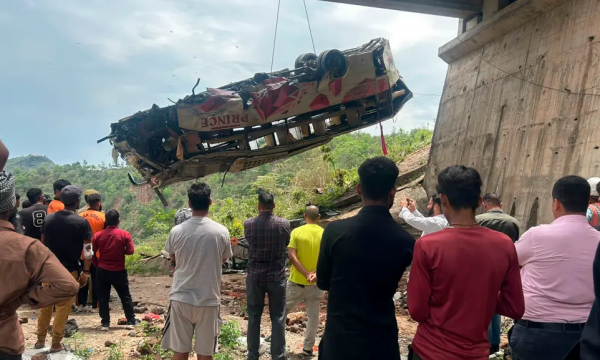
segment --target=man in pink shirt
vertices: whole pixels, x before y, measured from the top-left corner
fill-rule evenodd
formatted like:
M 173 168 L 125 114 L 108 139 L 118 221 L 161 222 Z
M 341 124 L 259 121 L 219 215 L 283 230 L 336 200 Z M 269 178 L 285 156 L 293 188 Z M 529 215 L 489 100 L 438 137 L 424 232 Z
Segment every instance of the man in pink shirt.
M 522 319 L 516 321 L 510 339 L 514 360 L 534 360 L 538 359 L 551 360 L 562 360 L 579 340 L 594 301 L 593 265 L 595 252 L 600 242 L 600 233 L 588 224 L 586 217 L 590 187 L 586 180 L 578 176 L 566 176 L 556 182 L 552 191 L 553 203 L 553 213 L 556 220 L 550 224 L 535 227 L 526 232 L 515 245 L 519 259 L 526 309 Z

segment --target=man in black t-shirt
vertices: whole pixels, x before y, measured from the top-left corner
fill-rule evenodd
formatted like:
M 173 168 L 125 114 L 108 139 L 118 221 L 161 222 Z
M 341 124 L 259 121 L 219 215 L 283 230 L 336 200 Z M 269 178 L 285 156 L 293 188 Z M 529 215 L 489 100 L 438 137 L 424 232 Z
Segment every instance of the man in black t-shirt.
M 70 185 L 61 189 L 60 200 L 66 208 L 47 215 L 42 228 L 42 241 L 54 254 L 65 268 L 77 279 L 81 255 L 83 250 L 85 256 L 83 271 L 79 276 L 79 282 L 81 287 L 85 286 L 88 281 L 92 255 L 91 242 L 93 235 L 88 221 L 84 218 L 79 216 L 76 211 L 79 207 L 82 193 L 81 188 Z M 74 297 L 55 305 L 56 313 L 52 328 L 52 344 L 49 352 L 58 352 L 64 349 L 62 342 L 66 323 L 71 312 L 71 307 Z M 38 321 L 36 349 L 45 347 L 45 341 L 53 311 L 53 307 L 49 306 L 40 309 Z
M 21 223 L 24 231 L 24 235 L 41 240 L 41 231 L 47 212 L 48 205 L 44 205 L 44 196 L 42 190 L 38 188 L 30 188 L 26 194 L 28 199 L 32 205 L 20 211 Z

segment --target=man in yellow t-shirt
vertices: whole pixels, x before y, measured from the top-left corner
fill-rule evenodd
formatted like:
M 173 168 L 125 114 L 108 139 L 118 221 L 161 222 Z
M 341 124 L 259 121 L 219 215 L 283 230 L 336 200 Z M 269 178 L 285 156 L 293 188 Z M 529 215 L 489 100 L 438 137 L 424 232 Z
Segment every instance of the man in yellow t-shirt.
M 307 224 L 292 230 L 289 247 L 289 255 L 292 265 L 291 272 L 286 291 L 286 314 L 291 312 L 301 301 L 305 302 L 308 321 L 303 347 L 303 354 L 307 356 L 312 356 L 313 348 L 319 324 L 320 302 L 324 295 L 324 291 L 320 290 L 316 285 L 316 271 L 322 235 L 324 230 L 317 223 L 320 218 L 318 207 L 311 205 L 306 208 L 304 215 Z

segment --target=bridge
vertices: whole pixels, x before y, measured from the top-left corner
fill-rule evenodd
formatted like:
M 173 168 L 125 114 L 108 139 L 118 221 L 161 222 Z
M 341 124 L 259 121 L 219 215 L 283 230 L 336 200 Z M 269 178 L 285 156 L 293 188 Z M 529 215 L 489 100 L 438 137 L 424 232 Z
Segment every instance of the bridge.
M 469 18 L 483 11 L 482 1 L 478 0 L 324 0 L 327 1 L 349 4 L 404 11 L 452 17 L 464 19 Z

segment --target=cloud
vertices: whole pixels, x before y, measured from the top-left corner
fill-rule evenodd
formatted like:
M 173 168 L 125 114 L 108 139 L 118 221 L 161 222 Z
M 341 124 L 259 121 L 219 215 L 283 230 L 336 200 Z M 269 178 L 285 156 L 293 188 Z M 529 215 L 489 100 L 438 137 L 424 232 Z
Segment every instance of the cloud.
M 156 104 L 164 106 L 169 104 L 167 97 L 175 100 L 189 94 L 197 78 L 201 78 L 200 88 L 215 87 L 250 77 L 255 73 L 270 70 L 278 0 L 221 0 L 125 0 L 118 2 L 103 0 L 80 1 L 76 0 L 30 0 L 9 2 L 0 11 L 0 31 L 3 35 L 3 55 L 0 59 L 0 66 L 11 71 L 0 72 L 0 122 L 10 125 L 0 135 L 15 156 L 42 152 L 57 162 L 83 161 L 82 155 L 91 163 L 110 161 L 108 144 L 96 145 L 95 140 L 108 134 L 110 123 Z M 453 19 L 317 1 L 306 0 L 317 53 L 330 48 L 344 49 L 355 47 L 377 37 L 390 38 L 396 64 L 409 87 L 417 94 L 441 94 L 447 65 L 437 57 L 437 48 L 455 36 L 457 21 Z M 313 51 L 302 1 L 282 0 L 273 69 L 290 68 L 299 54 Z M 391 131 L 392 127 L 410 128 L 430 123 L 435 119 L 440 98 L 416 95 L 393 121 L 384 122 L 385 131 Z M 68 138 L 64 139 L 66 129 L 72 129 Z

